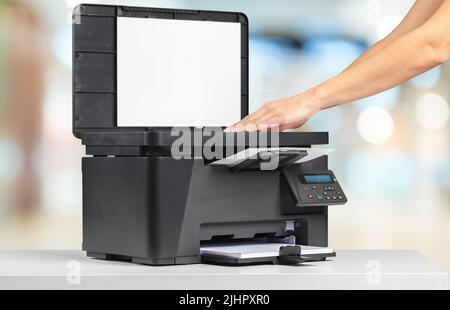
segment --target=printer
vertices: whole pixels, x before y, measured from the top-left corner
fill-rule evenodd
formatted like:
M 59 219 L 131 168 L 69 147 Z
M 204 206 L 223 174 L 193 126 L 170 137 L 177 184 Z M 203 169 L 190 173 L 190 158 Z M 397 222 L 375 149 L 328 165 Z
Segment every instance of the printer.
M 86 157 L 82 158 L 83 248 L 88 257 L 153 265 L 191 264 L 197 263 L 236 264 L 266 263 L 297 264 L 307 261 L 319 261 L 335 255 L 334 249 L 328 248 L 328 207 L 345 204 L 347 199 L 333 172 L 328 167 L 327 156 L 311 156 L 316 146 L 328 144 L 328 132 L 292 132 L 270 133 L 265 132 L 223 133 L 223 127 L 248 115 L 248 18 L 241 13 L 83 4 L 74 9 L 73 22 L 73 133 L 86 148 Z M 268 170 L 262 166 L 275 159 L 277 164 Z M 207 157 L 202 150 L 211 146 L 211 138 L 215 143 Z M 184 139 L 182 148 L 177 147 L 180 139 Z M 182 154 L 175 154 L 181 148 Z

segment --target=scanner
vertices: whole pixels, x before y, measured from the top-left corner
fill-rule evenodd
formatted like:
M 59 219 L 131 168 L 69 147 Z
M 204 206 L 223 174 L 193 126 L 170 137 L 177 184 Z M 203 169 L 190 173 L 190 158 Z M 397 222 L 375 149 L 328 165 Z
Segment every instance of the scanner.
M 118 122 L 126 106 L 132 106 L 132 112 L 144 114 L 144 108 L 156 115 L 165 107 L 151 110 L 155 101 L 150 100 L 140 109 L 136 109 L 139 95 L 123 99 L 125 85 L 120 74 L 124 72 L 119 28 L 122 21 L 155 21 L 196 23 L 208 27 L 217 23 L 234 26 L 237 31 L 239 53 L 237 63 L 239 67 L 238 104 L 231 105 L 240 119 L 248 114 L 248 19 L 243 13 L 83 4 L 74 9 L 73 38 L 73 133 L 86 148 L 86 156 L 82 158 L 83 248 L 88 257 L 153 265 L 193 264 L 197 263 L 236 264 L 270 263 L 296 265 L 309 261 L 318 261 L 335 256 L 334 250 L 328 247 L 328 207 L 345 204 L 348 200 L 334 173 L 329 169 L 327 155 L 303 162 L 313 147 L 328 144 L 329 137 L 327 132 L 281 132 L 275 140 L 265 133 L 224 133 L 222 129 L 226 124 L 206 123 L 199 127 L 195 122 L 183 129 L 189 133 L 187 147 L 194 156 L 175 158 L 173 148 L 179 138 L 170 126 L 156 126 L 150 121 L 145 125 L 133 123 L 133 115 L 122 118 L 127 124 Z M 211 125 L 220 126 L 213 136 L 218 146 L 226 146 L 226 152 L 214 152 L 215 158 L 208 158 L 195 152 L 207 146 L 212 136 L 203 134 Z M 227 157 L 252 148 L 258 150 L 255 156 L 225 165 L 214 164 Z M 140 95 L 151 97 L 160 90 L 159 85 L 149 84 Z M 262 164 L 276 157 L 278 164 L 274 169 L 264 170 Z M 204 110 L 216 111 L 216 102 L 205 101 Z M 168 109 L 175 109 L 184 102 L 169 102 Z M 136 76 L 127 78 L 144 79 L 143 73 L 136 67 Z M 197 94 L 200 101 L 204 85 L 200 84 Z M 171 91 L 177 92 L 179 85 L 174 83 Z M 152 37 L 139 37 L 139 40 L 152 40 Z M 164 79 L 166 72 L 155 72 Z M 163 57 L 158 62 L 171 62 Z M 167 36 L 167 41 L 175 39 Z M 153 48 L 161 47 L 154 43 Z

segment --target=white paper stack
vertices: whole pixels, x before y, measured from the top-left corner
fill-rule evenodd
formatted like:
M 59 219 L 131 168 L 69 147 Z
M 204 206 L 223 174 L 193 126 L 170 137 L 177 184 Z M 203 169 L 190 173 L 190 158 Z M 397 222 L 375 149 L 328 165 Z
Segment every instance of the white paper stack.
M 233 258 L 242 259 L 272 257 L 279 256 L 280 247 L 286 246 L 290 244 L 278 243 L 266 243 L 262 242 L 260 243 L 236 243 L 202 246 L 200 250 L 201 255 L 213 255 Z M 328 248 L 308 246 L 301 246 L 301 255 L 311 255 L 330 254 L 334 252 L 333 248 Z

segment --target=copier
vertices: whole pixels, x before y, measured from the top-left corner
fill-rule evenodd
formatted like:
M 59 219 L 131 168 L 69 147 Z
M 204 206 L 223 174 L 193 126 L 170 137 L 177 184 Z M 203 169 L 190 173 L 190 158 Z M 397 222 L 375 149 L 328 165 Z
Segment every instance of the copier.
M 86 148 L 86 157 L 82 158 L 83 248 L 88 257 L 153 265 L 191 264 L 195 263 L 238 264 L 271 263 L 298 265 L 306 261 L 319 261 L 336 255 L 328 245 L 328 206 L 346 204 L 347 199 L 333 172 L 328 167 L 326 153 L 313 156 L 318 146 L 328 144 L 328 132 L 283 132 L 278 134 L 265 132 L 223 133 L 222 128 L 249 114 L 248 99 L 248 18 L 241 13 L 83 4 L 75 9 L 73 16 L 73 133 Z M 262 167 L 272 161 L 277 163 L 269 169 Z M 208 146 L 213 155 L 203 152 Z

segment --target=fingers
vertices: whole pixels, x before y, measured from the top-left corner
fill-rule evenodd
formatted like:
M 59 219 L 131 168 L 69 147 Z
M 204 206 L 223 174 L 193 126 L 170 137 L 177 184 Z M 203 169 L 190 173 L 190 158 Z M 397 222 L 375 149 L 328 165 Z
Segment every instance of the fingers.
M 256 123 L 259 118 L 263 116 L 267 113 L 267 108 L 263 107 L 252 114 L 246 117 L 242 120 L 231 126 L 225 129 L 224 132 L 228 132 L 245 131 L 252 131 L 256 130 L 257 130 Z M 251 129 L 254 127 L 256 128 L 253 130 Z
M 317 110 L 313 105 L 302 103 L 301 98 L 297 96 L 267 103 L 262 107 L 252 114 L 248 116 L 241 121 L 226 129 L 225 132 L 248 131 L 265 131 L 269 130 L 280 131 L 297 128 L 303 125 Z
M 249 129 L 247 131 L 263 130 L 267 130 L 267 128 L 270 124 L 265 121 L 273 117 L 273 112 L 269 110 L 266 114 L 262 114 L 260 117 L 256 117 L 248 119 L 249 120 L 245 120 L 240 124 Z
M 269 117 L 267 119 L 261 120 L 261 122 L 267 125 L 269 131 L 273 131 L 277 132 L 281 131 L 280 129 L 282 126 L 284 117 L 276 114 Z
M 232 126 L 231 126 L 224 130 L 224 132 L 235 132 L 246 131 L 250 132 L 257 131 L 263 131 L 270 130 L 270 128 L 272 124 L 270 124 L 264 121 L 258 120 L 253 120 L 255 121 L 249 120 L 244 120 L 240 122 L 239 122 Z
M 304 123 L 302 113 L 299 113 L 298 106 L 290 104 L 288 100 L 283 102 L 269 102 L 252 114 L 246 117 L 241 121 L 226 129 L 225 132 L 231 132 L 246 131 L 250 132 L 257 131 L 281 131 L 298 127 Z
M 272 117 L 267 120 L 268 121 L 263 120 L 240 122 L 224 130 L 224 132 L 238 132 L 245 131 L 249 132 L 260 131 L 280 131 L 279 129 L 281 126 L 280 122 L 278 121 L 279 117 Z
M 249 131 L 266 130 L 272 125 L 264 122 L 269 119 L 274 117 L 274 103 L 266 103 L 259 109 L 239 122 L 225 129 L 224 132 Z

